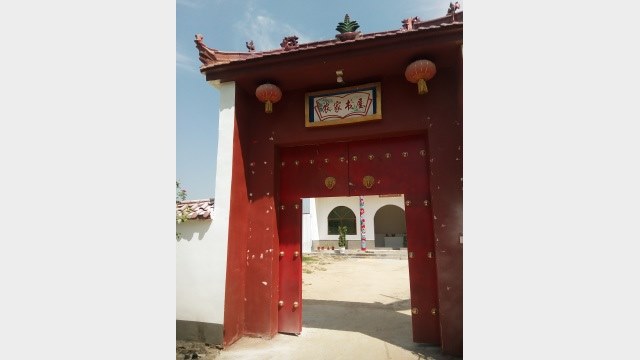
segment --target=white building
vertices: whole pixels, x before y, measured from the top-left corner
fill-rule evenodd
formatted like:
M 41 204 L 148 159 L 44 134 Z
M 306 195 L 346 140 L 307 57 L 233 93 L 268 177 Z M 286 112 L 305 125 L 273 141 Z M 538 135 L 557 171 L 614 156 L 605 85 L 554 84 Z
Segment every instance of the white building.
M 400 195 L 378 195 L 374 196 L 363 196 L 364 204 L 364 213 L 360 217 L 360 197 L 335 197 L 303 199 L 303 219 L 302 252 L 309 252 L 338 246 L 337 225 L 347 226 L 347 233 L 348 249 L 361 249 L 362 233 L 361 220 L 364 220 L 366 243 L 366 249 L 381 248 L 406 248 L 406 228 L 404 210 L 404 197 Z

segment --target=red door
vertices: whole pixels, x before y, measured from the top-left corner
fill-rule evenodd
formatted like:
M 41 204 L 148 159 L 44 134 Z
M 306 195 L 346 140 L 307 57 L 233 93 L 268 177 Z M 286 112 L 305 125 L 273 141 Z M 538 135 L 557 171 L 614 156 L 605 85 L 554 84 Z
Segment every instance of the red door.
M 424 135 L 408 137 L 362 141 L 349 144 L 349 174 L 352 185 L 350 195 L 404 194 L 405 204 L 405 215 L 407 230 L 407 241 L 410 281 L 413 342 L 439 344 L 440 340 L 436 271 L 432 214 L 430 205 L 427 149 Z
M 280 149 L 280 182 L 278 223 L 279 227 L 279 242 L 280 250 L 278 316 L 278 332 L 298 334 L 302 331 L 302 278 L 301 255 L 302 221 L 302 208 L 301 197 L 348 196 L 348 179 L 347 146 L 346 142 L 337 144 L 319 145 Z
M 413 338 L 414 342 L 440 344 L 440 336 L 433 228 L 433 221 L 430 203 L 428 175 L 429 165 L 424 135 L 398 138 L 380 139 L 327 145 L 290 148 L 281 150 L 280 192 L 279 196 L 281 204 L 279 224 L 280 244 L 280 283 L 279 332 L 300 333 L 302 325 L 301 276 L 301 197 L 377 195 L 386 194 L 404 194 L 410 281 Z

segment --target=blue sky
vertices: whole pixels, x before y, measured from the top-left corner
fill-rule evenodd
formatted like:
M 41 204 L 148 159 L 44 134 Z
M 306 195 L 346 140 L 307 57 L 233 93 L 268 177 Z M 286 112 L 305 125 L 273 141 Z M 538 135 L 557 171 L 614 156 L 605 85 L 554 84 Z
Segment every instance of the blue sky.
M 297 35 L 300 43 L 334 38 L 336 26 L 347 12 L 352 19 L 358 22 L 363 33 L 400 29 L 402 19 L 417 16 L 424 20 L 445 16 L 450 0 L 401 0 L 393 2 L 373 0 L 340 1 L 334 0 L 320 1 L 264 0 L 177 0 L 176 18 L 176 175 L 191 200 L 214 197 L 219 95 L 217 91 L 205 82 L 198 69 L 200 64 L 193 40 L 196 33 L 203 34 L 206 46 L 225 51 L 246 51 L 245 42 L 252 39 L 257 51 L 278 48 L 284 36 Z

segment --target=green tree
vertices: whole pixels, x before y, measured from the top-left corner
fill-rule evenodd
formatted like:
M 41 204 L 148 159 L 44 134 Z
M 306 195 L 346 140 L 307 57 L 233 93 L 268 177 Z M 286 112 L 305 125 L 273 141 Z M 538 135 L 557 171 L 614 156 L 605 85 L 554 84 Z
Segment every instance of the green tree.
M 183 201 L 186 199 L 186 190 L 182 189 L 180 185 L 179 181 L 176 181 L 176 202 Z
M 339 237 L 339 241 L 338 246 L 341 247 L 347 247 L 346 235 L 347 233 L 347 227 L 345 226 L 338 226 Z
M 176 224 L 179 224 L 188 220 L 188 216 L 191 211 L 188 207 L 184 210 L 176 210 Z M 186 190 L 182 189 L 179 182 L 180 181 L 176 181 L 176 204 L 178 204 L 182 201 L 186 200 L 187 195 Z M 179 240 L 181 234 L 176 231 L 176 240 Z

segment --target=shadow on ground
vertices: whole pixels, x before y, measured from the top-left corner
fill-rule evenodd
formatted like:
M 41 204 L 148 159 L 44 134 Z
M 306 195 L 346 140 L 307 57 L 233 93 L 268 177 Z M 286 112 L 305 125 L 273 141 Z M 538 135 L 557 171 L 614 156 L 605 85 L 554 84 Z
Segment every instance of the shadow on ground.
M 420 358 L 437 360 L 444 359 L 462 359 L 443 354 L 439 345 L 417 344 L 412 341 L 412 332 L 411 315 L 399 312 L 402 311 L 408 312 L 410 308 L 410 300 L 406 299 L 397 301 L 389 304 L 352 302 L 323 300 L 303 299 L 303 328 L 317 328 L 361 333 L 408 350 Z

